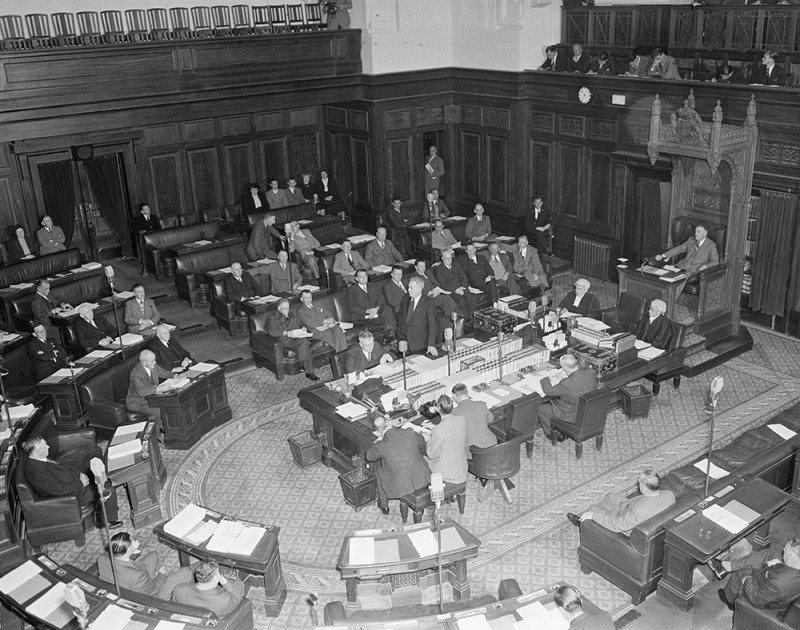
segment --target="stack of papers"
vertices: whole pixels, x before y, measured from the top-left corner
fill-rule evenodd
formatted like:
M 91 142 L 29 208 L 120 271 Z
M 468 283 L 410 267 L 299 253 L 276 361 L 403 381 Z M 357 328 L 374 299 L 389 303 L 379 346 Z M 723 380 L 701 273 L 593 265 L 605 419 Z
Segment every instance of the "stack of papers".
M 72 621 L 75 617 L 73 609 L 66 601 L 64 591 L 67 583 L 59 582 L 54 585 L 38 599 L 26 607 L 26 612 L 48 623 L 51 627 L 62 628 Z
M 189 384 L 190 380 L 187 378 L 170 378 L 160 384 L 160 391 L 163 392 L 179 389 Z
M 219 367 L 219 365 L 211 363 L 200 362 L 192 366 L 191 369 L 198 372 L 207 373 L 212 371 Z
M 666 351 L 662 349 L 659 349 L 651 346 L 638 351 L 638 357 L 647 361 L 652 360 L 664 354 Z
M 637 339 L 635 341 L 635 349 L 640 350 L 642 350 L 651 347 L 651 344 L 641 340 Z
M 431 223 L 427 222 L 423 222 L 410 226 L 413 228 L 420 229 L 427 228 L 431 227 Z
M 264 304 L 279 301 L 281 298 L 271 295 L 263 296 L 249 300 L 252 304 Z
M 41 573 L 41 568 L 32 561 L 29 560 L 0 578 L 0 591 L 6 594 L 19 603 L 25 602 L 46 589 L 51 584 Z
M 431 529 L 422 529 L 408 534 L 409 541 L 411 542 L 419 556 L 422 558 L 434 555 L 438 553 L 438 543 Z
M 109 446 L 107 457 L 107 466 L 109 472 L 117 470 L 134 464 L 136 455 L 141 453 L 142 449 L 142 443 L 140 439 L 135 438 L 133 439 L 113 446 Z
M 0 333 L 0 343 L 7 343 L 12 341 L 20 337 L 21 335 L 13 333 L 8 333 L 2 332 L 4 333 Z
M 207 513 L 205 509 L 195 504 L 191 503 L 185 507 L 174 517 L 169 521 L 164 524 L 164 531 L 169 534 L 183 539 L 187 534 L 203 521 Z
M 132 333 L 126 333 L 121 336 L 121 341 L 122 345 L 126 346 L 133 345 L 144 340 L 144 336 Z
M 130 299 L 134 297 L 134 295 L 132 291 L 124 291 L 120 292 L 116 292 L 114 295 L 117 299 L 122 300 L 126 300 Z
M 354 244 L 368 242 L 377 238 L 373 235 L 369 234 L 362 234 L 348 237 L 349 241 Z
M 134 612 L 112 604 L 105 608 L 93 623 L 89 626 L 90 630 L 121 630 L 127 626 Z
M 313 285 L 305 284 L 307 285 L 303 285 L 299 286 L 297 290 L 298 292 L 306 290 L 310 291 L 312 292 L 317 291 L 321 288 L 318 286 Z
M 347 419 L 353 420 L 367 414 L 367 409 L 360 404 L 350 401 L 336 407 L 335 410 L 337 414 Z
M 391 267 L 388 265 L 377 265 L 372 268 L 373 271 L 380 273 L 388 273 L 391 271 Z
M 26 405 L 14 406 L 9 407 L 8 410 L 13 424 L 21 420 L 27 420 L 36 411 L 37 407 L 31 403 Z
M 525 628 L 534 628 L 544 630 L 568 630 L 570 625 L 557 608 L 547 609 L 542 603 L 538 601 L 517 609 L 517 613 L 522 617 L 523 621 L 517 622 L 513 625 L 515 630 L 521 630 Z
M 126 443 L 136 439 L 144 430 L 146 426 L 146 421 L 142 421 L 126 425 L 122 425 L 117 428 L 111 441 L 110 446 L 114 446 Z
M 199 240 L 192 243 L 192 245 L 197 246 L 203 246 L 208 245 L 212 243 L 212 241 L 203 239 L 204 240 Z
M 740 532 L 748 526 L 748 521 L 740 517 L 717 504 L 714 504 L 703 510 L 702 514 L 713 522 L 729 532 L 735 534 Z
M 229 520 L 222 520 L 213 535 L 206 545 L 207 550 L 215 552 L 242 555 L 248 555 L 252 553 L 266 532 L 265 528 L 261 527 L 247 526 L 240 522 Z
M 81 267 L 86 270 L 93 270 L 98 269 L 102 267 L 102 264 L 98 262 L 88 262 L 84 264 Z
M 29 288 L 33 286 L 33 283 L 18 283 L 16 284 L 12 284 L 11 283 L 10 288 L 18 290 L 25 289 Z

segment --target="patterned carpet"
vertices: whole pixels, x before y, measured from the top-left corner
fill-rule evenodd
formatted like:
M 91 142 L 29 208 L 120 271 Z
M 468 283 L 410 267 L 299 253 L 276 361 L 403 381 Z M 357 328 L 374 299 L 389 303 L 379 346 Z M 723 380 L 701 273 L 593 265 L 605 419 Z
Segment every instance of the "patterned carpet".
M 512 504 L 505 504 L 497 492 L 483 504 L 477 502 L 478 483 L 468 482 L 466 515 L 460 516 L 453 505 L 445 512 L 482 539 L 480 556 L 469 564 L 473 593 L 494 592 L 501 578 L 515 576 L 525 590 L 559 579 L 572 581 L 604 609 L 621 614 L 629 604 L 629 597 L 598 576 L 581 574 L 577 561 L 578 531 L 563 518 L 566 511 L 580 512 L 610 491 L 628 491 L 639 470 L 650 466 L 665 472 L 704 451 L 709 428 L 702 420 L 702 397 L 712 375 L 724 376 L 725 382 L 715 429 L 715 443 L 722 445 L 750 426 L 759 423 L 800 400 L 800 343 L 753 327 L 755 350 L 707 375 L 685 380 L 678 391 L 665 384 L 648 417 L 631 423 L 620 410 L 609 415 L 603 452 L 587 444 L 582 460 L 576 460 L 571 442 L 552 447 L 538 436 L 533 458 L 523 460 Z M 279 383 L 266 371 L 249 367 L 228 376 L 228 389 L 235 420 L 209 434 L 191 452 L 165 451 L 169 480 L 161 503 L 168 518 L 191 500 L 245 518 L 279 525 L 282 567 L 290 591 L 279 619 L 266 618 L 260 606 L 255 606 L 256 628 L 294 628 L 313 627 L 305 596 L 312 591 L 320 596 L 320 606 L 333 599 L 344 599 L 344 586 L 335 567 L 344 533 L 356 529 L 392 526 L 401 522 L 396 504 L 387 518 L 372 506 L 358 513 L 344 504 L 336 472 L 322 466 L 302 471 L 293 463 L 286 439 L 311 427 L 310 415 L 297 405 L 296 392 L 308 383 L 303 377 L 288 377 Z M 58 561 L 87 566 L 103 551 L 99 534 L 91 532 L 82 550 L 69 543 L 50 546 L 49 552 Z M 146 549 L 158 548 L 151 531 L 136 531 Z M 162 547 L 159 552 L 169 565 L 177 566 L 176 554 Z

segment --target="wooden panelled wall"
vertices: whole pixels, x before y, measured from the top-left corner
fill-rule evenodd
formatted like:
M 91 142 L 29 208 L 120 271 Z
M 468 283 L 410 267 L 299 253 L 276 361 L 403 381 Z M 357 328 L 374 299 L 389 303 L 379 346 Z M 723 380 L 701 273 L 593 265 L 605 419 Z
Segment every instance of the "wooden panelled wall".
M 409 211 L 422 209 L 424 145 L 434 137 L 447 166 L 442 192 L 452 210 L 469 216 L 476 202 L 482 202 L 500 230 L 516 233 L 534 196 L 541 195 L 556 214 L 556 253 L 570 258 L 573 235 L 583 235 L 614 244 L 616 255 L 651 231 L 652 221 L 641 206 L 644 187 L 669 183 L 671 164 L 664 158 L 651 167 L 646 155 L 650 109 L 655 93 L 660 93 L 665 117 L 694 89 L 699 113 L 707 120 L 718 98 L 727 121 L 741 125 L 751 93 L 756 95 L 760 136 L 754 186 L 797 191 L 800 166 L 800 131 L 795 90 L 529 72 L 501 73 L 454 68 L 378 76 L 360 75 L 360 32 L 351 31 L 225 41 L 196 41 L 65 52 L 55 76 L 45 77 L 55 51 L 0 56 L 0 80 L 7 89 L 0 93 L 0 216 L 4 225 L 23 219 L 32 228 L 38 217 L 31 181 L 20 167 L 24 156 L 86 143 L 131 142 L 136 160 L 130 204 L 147 198 L 159 214 L 188 218 L 233 203 L 248 183 L 328 166 L 346 194 L 351 192 L 355 218 L 366 228 L 397 193 Z M 682 209 L 708 222 L 724 222 L 725 173 L 715 176 L 697 171 L 698 190 Z M 576 96 L 582 86 L 592 90 L 591 103 L 581 104 Z M 139 73 L 140 53 L 149 59 L 145 75 Z M 611 104 L 613 95 L 624 99 L 624 105 Z M 294 60 L 293 45 L 302 53 Z

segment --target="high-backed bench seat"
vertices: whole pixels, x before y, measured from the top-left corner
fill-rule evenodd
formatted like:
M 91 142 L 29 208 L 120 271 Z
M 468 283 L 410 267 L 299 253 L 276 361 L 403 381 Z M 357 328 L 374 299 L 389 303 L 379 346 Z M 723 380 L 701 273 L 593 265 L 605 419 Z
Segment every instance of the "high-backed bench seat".
M 175 258 L 175 284 L 179 299 L 186 301 L 193 307 L 197 306 L 197 288 L 202 279 L 203 272 L 228 267 L 234 262 L 240 262 L 244 265 L 248 259 L 245 253 L 246 243 L 241 241 L 226 246 L 184 254 Z
M 153 274 L 158 280 L 165 275 L 164 258 L 167 249 L 181 244 L 217 237 L 221 233 L 217 220 L 202 223 L 166 229 L 156 232 L 141 234 L 143 265 L 146 272 Z

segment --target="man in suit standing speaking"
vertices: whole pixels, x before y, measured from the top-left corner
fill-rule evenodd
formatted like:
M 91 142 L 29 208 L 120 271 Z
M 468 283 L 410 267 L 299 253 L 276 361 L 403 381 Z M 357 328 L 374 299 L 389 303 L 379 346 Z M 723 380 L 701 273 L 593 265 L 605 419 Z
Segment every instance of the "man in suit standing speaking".
M 407 341 L 409 353 L 414 354 L 427 353 L 433 356 L 438 356 L 435 344 L 438 331 L 436 309 L 431 299 L 422 294 L 424 283 L 422 278 L 415 276 L 410 279 L 408 286 L 408 293 L 401 302 L 399 309 L 397 336 L 399 341 Z

